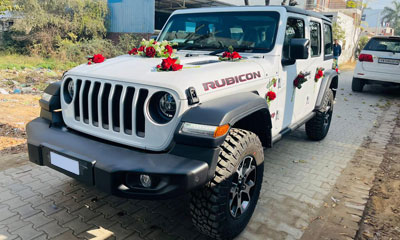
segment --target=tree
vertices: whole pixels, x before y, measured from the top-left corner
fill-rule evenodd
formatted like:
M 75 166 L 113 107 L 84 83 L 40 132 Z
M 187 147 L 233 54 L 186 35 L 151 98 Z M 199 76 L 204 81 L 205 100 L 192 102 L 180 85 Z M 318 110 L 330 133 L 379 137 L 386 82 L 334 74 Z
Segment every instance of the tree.
M 13 9 L 13 5 L 11 0 L 0 0 L 0 16 L 2 13 L 3 15 L 5 11 L 9 11 Z
M 395 1 L 395 0 L 391 3 L 395 6 L 393 8 L 387 7 L 384 8 L 383 15 L 382 19 L 387 22 L 388 22 L 392 25 L 395 30 L 395 34 L 400 34 L 400 1 Z
M 337 39 L 341 41 L 345 40 L 346 36 L 346 34 L 342 27 L 338 24 L 339 18 L 337 22 L 333 23 L 332 28 L 333 26 L 332 32 L 333 30 L 333 35 L 334 39 Z
M 359 56 L 360 52 L 363 50 L 367 43 L 368 43 L 369 39 L 367 36 L 364 36 L 360 37 L 357 48 L 356 49 L 356 56 Z
M 91 39 L 105 36 L 106 32 L 105 22 L 108 11 L 106 0 L 15 0 L 15 2 L 21 9 L 12 13 L 17 16 L 15 23 L 11 29 L 12 38 L 16 41 L 24 42 L 28 48 L 35 48 L 42 52 L 46 52 L 50 53 L 54 51 L 61 42 L 66 39 L 73 41 L 79 41 L 85 39 Z

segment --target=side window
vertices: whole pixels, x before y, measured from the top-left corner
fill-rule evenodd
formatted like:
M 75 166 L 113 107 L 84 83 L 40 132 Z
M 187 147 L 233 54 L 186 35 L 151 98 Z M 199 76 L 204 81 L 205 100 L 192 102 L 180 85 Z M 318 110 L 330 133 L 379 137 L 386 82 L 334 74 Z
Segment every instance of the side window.
M 287 22 L 286 30 L 285 34 L 285 38 L 283 46 L 283 53 L 282 51 L 283 58 L 288 59 L 289 57 L 289 50 L 290 40 L 296 38 L 305 38 L 305 25 L 304 20 L 295 18 L 289 18 Z
M 325 56 L 332 55 L 333 53 L 333 44 L 332 27 L 330 25 L 326 24 L 324 24 L 324 48 Z
M 321 24 L 317 22 L 311 22 L 310 25 L 310 29 L 311 47 L 311 57 L 317 57 L 321 55 Z

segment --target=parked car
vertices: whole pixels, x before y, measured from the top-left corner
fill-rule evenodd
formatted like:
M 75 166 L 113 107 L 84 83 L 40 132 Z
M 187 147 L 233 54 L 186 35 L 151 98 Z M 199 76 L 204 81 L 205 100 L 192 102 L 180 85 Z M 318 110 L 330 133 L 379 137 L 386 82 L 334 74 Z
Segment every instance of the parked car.
M 352 90 L 356 92 L 361 92 L 366 84 L 398 85 L 400 84 L 400 37 L 377 36 L 370 39 L 368 43 L 360 53 L 354 74 L 352 84 Z
M 103 191 L 127 198 L 152 199 L 170 198 L 181 194 L 190 193 L 191 199 L 190 209 L 194 225 L 203 233 L 217 239 L 232 239 L 244 229 L 252 216 L 259 197 L 264 171 L 264 147 L 269 148 L 286 134 L 305 124 L 308 138 L 318 141 L 324 139 L 329 130 L 339 76 L 332 68 L 332 24 L 330 19 L 316 13 L 291 7 L 275 6 L 261 7 L 233 7 L 178 10 L 173 13 L 157 39 L 158 43 L 165 41 L 178 44 L 177 55 L 184 67 L 181 71 L 162 72 L 157 70 L 160 59 L 126 55 L 97 64 L 84 64 L 68 71 L 61 81 L 50 85 L 40 101 L 42 115 L 27 125 L 29 157 L 32 162 L 52 168 L 89 185 L 93 185 Z M 232 47 L 243 57 L 234 61 L 222 61 L 221 56 Z

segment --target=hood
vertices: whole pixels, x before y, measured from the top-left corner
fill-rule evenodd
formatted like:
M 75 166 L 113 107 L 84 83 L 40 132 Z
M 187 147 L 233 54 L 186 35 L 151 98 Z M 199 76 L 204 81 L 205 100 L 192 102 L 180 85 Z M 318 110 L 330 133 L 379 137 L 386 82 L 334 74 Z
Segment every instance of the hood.
M 176 91 L 181 99 L 186 99 L 186 90 L 190 87 L 194 87 L 199 97 L 212 92 L 222 87 L 237 86 L 251 80 L 263 79 L 266 75 L 259 61 L 264 61 L 263 65 L 269 66 L 273 66 L 272 59 L 270 65 L 266 64 L 264 59 L 258 58 L 246 58 L 237 62 L 223 62 L 218 60 L 218 56 L 201 55 L 188 57 L 178 54 L 183 67 L 182 71 L 158 72 L 156 66 L 161 64 L 162 58 L 148 58 L 136 56 L 125 55 L 110 59 L 98 64 L 83 64 L 70 70 L 66 75 L 95 78 L 109 80 L 147 85 L 162 87 Z

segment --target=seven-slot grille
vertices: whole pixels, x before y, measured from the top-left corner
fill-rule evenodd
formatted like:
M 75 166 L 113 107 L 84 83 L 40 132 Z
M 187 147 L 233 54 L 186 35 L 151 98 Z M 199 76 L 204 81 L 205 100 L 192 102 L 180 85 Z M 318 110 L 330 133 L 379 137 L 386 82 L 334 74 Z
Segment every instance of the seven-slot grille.
M 116 83 L 109 83 L 97 81 L 77 79 L 75 83 L 75 96 L 72 103 L 74 106 L 74 117 L 76 121 L 86 124 L 112 131 L 129 135 L 135 135 L 138 137 L 145 137 L 145 126 L 144 105 L 149 93 L 148 89 L 142 88 L 136 88 L 132 86 L 126 86 Z

